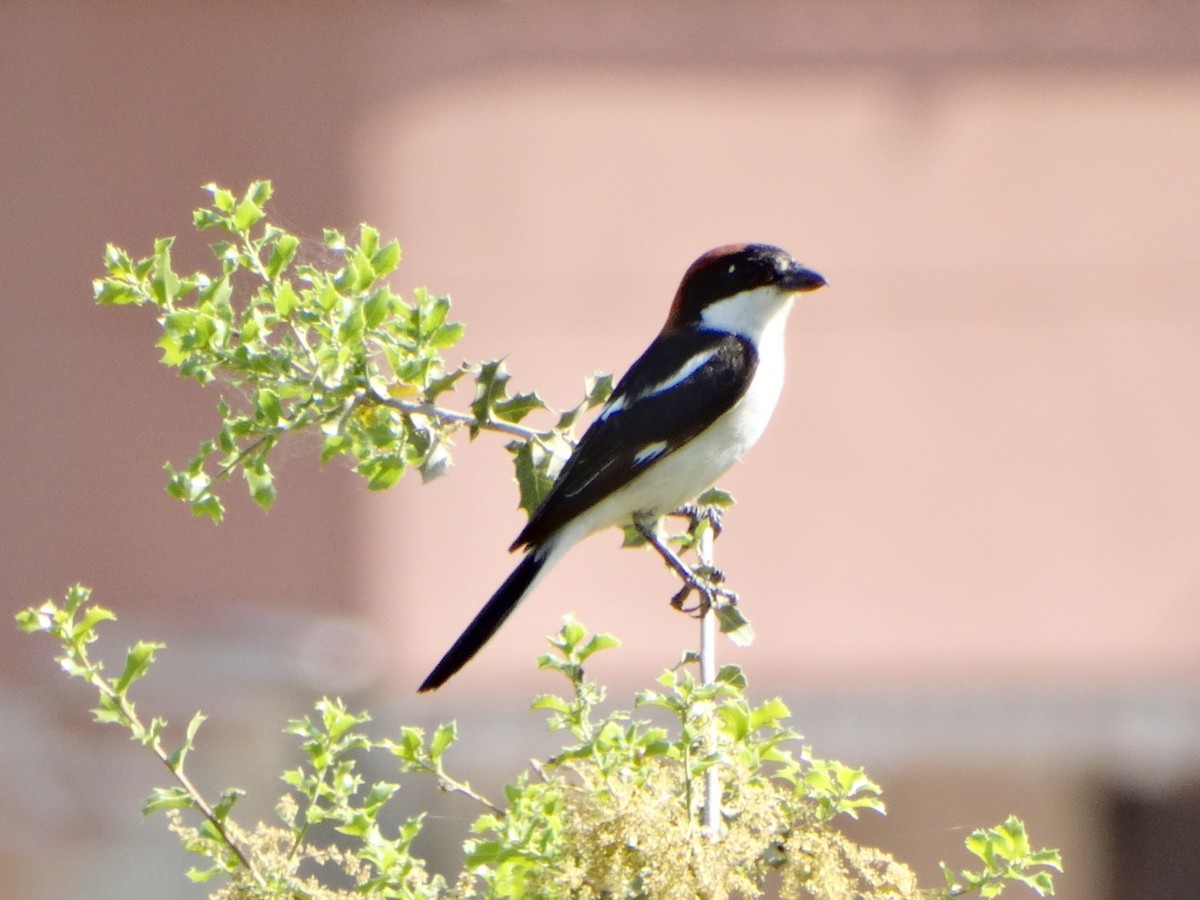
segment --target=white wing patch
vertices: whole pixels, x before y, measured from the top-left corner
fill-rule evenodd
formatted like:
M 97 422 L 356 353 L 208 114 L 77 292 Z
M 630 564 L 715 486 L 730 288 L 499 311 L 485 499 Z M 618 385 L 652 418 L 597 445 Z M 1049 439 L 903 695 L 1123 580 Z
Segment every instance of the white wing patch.
M 609 403 L 598 416 L 598 420 L 603 420 L 615 413 L 627 408 L 639 400 L 659 394 L 671 389 L 684 381 L 713 358 L 717 354 L 717 349 L 709 349 L 695 355 L 689 359 L 671 376 L 664 380 L 641 391 L 635 395 L 624 395 Z
M 684 381 L 709 361 L 716 355 L 717 349 L 710 349 L 693 356 L 671 377 L 643 392 L 641 396 L 646 397 L 661 393 Z
M 663 454 L 667 449 L 669 445 L 666 441 L 659 441 L 648 445 L 641 449 L 634 457 L 634 462 L 636 466 L 652 460 Z
M 620 411 L 626 407 L 628 398 L 624 395 L 608 402 L 597 417 L 597 421 L 603 421 L 613 414 Z

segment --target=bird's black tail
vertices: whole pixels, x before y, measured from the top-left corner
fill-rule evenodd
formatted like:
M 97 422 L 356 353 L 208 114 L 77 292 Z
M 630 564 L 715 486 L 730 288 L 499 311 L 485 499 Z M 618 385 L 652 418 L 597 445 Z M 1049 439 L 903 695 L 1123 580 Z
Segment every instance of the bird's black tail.
M 548 555 L 543 549 L 535 549 L 527 554 L 471 622 L 420 686 L 418 692 L 427 692 L 438 688 L 462 668 L 494 634 L 516 607 L 546 565 Z

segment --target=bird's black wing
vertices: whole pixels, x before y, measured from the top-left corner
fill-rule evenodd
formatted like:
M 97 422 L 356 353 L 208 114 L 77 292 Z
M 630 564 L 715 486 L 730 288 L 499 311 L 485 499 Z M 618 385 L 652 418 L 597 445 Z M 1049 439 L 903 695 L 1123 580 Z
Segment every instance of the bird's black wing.
M 596 419 L 590 425 L 552 487 L 510 549 L 538 545 L 568 521 L 599 502 L 697 435 L 735 404 L 747 390 L 759 359 L 753 345 L 743 337 L 723 332 L 689 329 L 661 334 L 625 374 Z

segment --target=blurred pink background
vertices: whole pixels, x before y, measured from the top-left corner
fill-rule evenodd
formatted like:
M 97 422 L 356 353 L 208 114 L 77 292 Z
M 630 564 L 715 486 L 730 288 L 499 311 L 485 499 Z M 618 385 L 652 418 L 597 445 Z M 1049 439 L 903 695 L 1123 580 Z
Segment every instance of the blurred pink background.
M 217 397 L 159 367 L 149 312 L 93 308 L 90 291 L 106 240 L 146 254 L 154 236 L 180 234 L 180 267 L 206 264 L 204 242 L 188 233 L 202 184 L 274 180 L 273 218 L 307 237 L 368 221 L 400 240 L 405 256 L 394 286 L 453 294 L 466 359 L 507 358 L 515 386 L 569 407 L 593 371 L 623 371 L 659 327 L 683 269 L 706 248 L 736 240 L 777 242 L 829 279 L 830 288 L 802 299 L 789 324 L 789 379 L 766 438 L 721 484 L 738 497 L 716 552 L 759 636 L 748 650 L 721 643 L 721 659 L 744 666 L 756 696 L 782 695 L 816 752 L 862 766 L 884 786 L 890 816 L 861 823 L 854 834 L 900 854 L 934 887 L 938 860 L 968 865 L 960 843 L 971 828 L 1022 815 L 1036 843 L 1064 849 L 1060 898 L 1190 897 L 1200 821 L 1200 76 L 1200 7 L 1185 2 L 667 2 L 656 4 L 504 2 L 356 4 L 4 4 L 0 43 L 0 187 L 5 197 L 0 388 L 7 459 L 0 469 L 0 598 L 9 614 L 83 580 L 122 617 L 101 646 L 115 664 L 133 639 L 165 639 L 170 646 L 144 689 L 141 708 L 183 723 L 196 707 L 211 713 L 194 758 L 202 785 L 249 787 L 244 818 L 267 817 L 297 750 L 279 729 L 326 692 L 372 707 L 378 731 L 459 718 L 461 771 L 492 791 L 527 758 L 553 749 L 528 699 L 557 685 L 532 662 L 566 611 L 625 642 L 593 667 L 621 704 L 695 643 L 695 624 L 666 608 L 673 580 L 648 552 L 617 552 L 618 534 L 598 535 L 554 571 L 477 660 L 435 696 L 416 697 L 415 686 L 514 563 L 504 551 L 522 521 L 502 440 L 460 441 L 450 478 L 373 495 L 340 463 L 318 467 L 316 440 L 282 449 L 278 506 L 265 516 L 229 485 L 227 522 L 215 529 L 163 493 L 162 461 L 184 462 L 213 430 Z M 138 804 L 167 775 L 116 731 L 88 723 L 88 694 L 56 673 L 48 641 L 0 628 L 0 807 L 0 881 L 14 898 L 207 896 L 181 876 L 192 863 Z M 415 787 L 406 802 L 439 805 L 424 852 L 451 869 L 474 808 Z

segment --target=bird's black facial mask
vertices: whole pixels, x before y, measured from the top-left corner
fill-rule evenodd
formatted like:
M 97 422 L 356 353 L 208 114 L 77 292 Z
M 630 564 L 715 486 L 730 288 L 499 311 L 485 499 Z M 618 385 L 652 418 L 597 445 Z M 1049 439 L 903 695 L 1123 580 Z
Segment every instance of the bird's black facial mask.
M 825 284 L 820 276 L 805 269 L 785 251 L 775 246 L 763 244 L 748 244 L 722 247 L 709 252 L 696 261 L 687 274 L 676 298 L 673 312 L 680 321 L 697 321 L 702 310 L 716 302 L 746 291 L 774 285 L 784 289 L 810 290 Z

